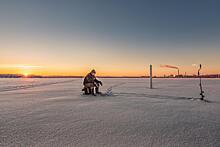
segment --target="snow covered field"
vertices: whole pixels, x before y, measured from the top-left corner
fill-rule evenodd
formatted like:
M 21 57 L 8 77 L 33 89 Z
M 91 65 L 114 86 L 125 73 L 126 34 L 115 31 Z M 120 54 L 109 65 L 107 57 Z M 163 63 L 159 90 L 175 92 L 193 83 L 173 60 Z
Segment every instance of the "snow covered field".
M 81 88 L 82 79 L 27 79 L 0 79 L 0 146 L 36 147 L 49 146 L 53 147 L 70 146 L 78 147 L 91 146 L 97 147 L 110 146 L 120 147 L 139 146 L 157 146 L 170 147 L 174 146 L 185 147 L 220 147 L 220 80 L 216 79 L 203 79 L 203 82 L 205 94 L 210 103 L 206 103 L 198 100 L 191 100 L 188 98 L 199 98 L 199 92 L 198 79 L 154 79 L 154 89 L 149 89 L 149 79 L 102 79 L 104 84 L 101 88 L 101 92 L 110 92 L 111 96 L 88 96 L 82 95 Z

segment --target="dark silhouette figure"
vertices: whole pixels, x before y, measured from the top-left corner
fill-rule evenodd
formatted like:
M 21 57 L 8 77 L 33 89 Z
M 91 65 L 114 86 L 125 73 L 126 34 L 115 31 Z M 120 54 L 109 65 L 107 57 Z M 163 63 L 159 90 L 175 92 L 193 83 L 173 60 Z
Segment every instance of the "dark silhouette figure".
M 102 87 L 102 82 L 98 80 L 97 79 L 95 75 L 96 73 L 97 72 L 93 69 L 90 73 L 88 73 L 84 79 L 83 83 L 84 87 L 82 90 L 83 91 L 84 91 L 86 95 L 87 95 L 91 94 L 95 96 L 96 94 L 100 94 L 99 89 L 100 84 Z
M 200 85 L 199 83 L 200 89 L 200 94 L 201 98 L 199 99 L 204 100 L 205 94 L 204 96 L 204 92 L 202 88 L 202 83 L 201 78 L 200 71 L 202 67 L 201 63 L 200 66 L 198 70 L 198 74 L 200 81 Z

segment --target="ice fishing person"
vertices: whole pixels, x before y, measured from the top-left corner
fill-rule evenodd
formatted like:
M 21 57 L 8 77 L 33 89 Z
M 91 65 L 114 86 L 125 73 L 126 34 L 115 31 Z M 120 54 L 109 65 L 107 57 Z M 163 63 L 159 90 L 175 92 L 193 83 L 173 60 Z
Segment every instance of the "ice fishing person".
M 84 79 L 83 83 L 84 87 L 84 88 L 81 90 L 85 92 L 85 94 L 91 94 L 95 96 L 97 94 L 101 94 L 101 92 L 99 90 L 99 85 L 103 86 L 102 85 L 102 82 L 98 80 L 97 79 L 95 75 L 96 73 L 97 72 L 93 69 L 90 73 L 88 73 Z

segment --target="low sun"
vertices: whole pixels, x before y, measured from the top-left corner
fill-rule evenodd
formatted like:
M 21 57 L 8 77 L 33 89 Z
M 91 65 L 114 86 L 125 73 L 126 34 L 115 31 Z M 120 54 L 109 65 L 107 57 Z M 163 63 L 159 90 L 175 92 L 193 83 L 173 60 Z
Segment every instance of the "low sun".
M 26 77 L 28 76 L 28 73 L 26 73 L 22 74 Z

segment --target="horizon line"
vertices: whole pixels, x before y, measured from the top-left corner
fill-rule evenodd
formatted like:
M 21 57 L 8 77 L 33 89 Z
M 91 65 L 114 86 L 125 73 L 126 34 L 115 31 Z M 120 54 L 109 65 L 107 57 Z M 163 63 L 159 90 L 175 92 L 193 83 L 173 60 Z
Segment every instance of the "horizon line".
M 6 77 L 12 78 L 10 77 L 19 78 L 82 78 L 86 76 L 84 75 L 39 75 L 31 74 L 27 75 L 21 74 L 1 74 L 0 72 L 0 78 L 8 78 Z M 154 75 L 153 78 L 196 78 L 200 76 L 194 74 L 190 75 L 172 75 L 173 74 L 169 75 L 161 76 Z M 97 76 L 95 77 L 102 78 L 147 78 L 151 77 L 149 75 L 145 75 L 135 76 L 136 75 L 128 76 L 112 76 L 109 75 L 105 76 Z M 220 78 L 220 73 L 218 74 L 208 74 L 200 75 L 201 77 L 212 78 Z

